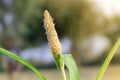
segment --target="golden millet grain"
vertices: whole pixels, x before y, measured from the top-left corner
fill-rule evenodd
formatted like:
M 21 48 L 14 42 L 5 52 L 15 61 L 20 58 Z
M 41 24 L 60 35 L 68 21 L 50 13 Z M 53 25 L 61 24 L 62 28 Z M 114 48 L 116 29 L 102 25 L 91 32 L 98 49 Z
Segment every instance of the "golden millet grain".
M 45 10 L 44 15 L 44 26 L 46 31 L 48 42 L 49 40 L 49 44 L 54 57 L 55 58 L 56 58 L 58 54 L 62 53 L 61 50 L 61 45 L 57 35 L 57 33 L 54 26 L 56 25 L 53 23 L 53 19 L 52 18 L 47 10 Z

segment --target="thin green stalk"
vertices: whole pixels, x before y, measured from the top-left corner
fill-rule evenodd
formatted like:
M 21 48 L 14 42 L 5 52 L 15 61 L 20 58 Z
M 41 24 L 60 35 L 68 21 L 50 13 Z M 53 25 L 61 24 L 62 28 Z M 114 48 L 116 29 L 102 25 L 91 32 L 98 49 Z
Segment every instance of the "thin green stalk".
M 65 69 L 63 68 L 61 68 L 61 72 L 63 77 L 63 80 L 67 80 L 66 79 Z
M 120 44 L 120 39 L 118 39 L 118 40 L 115 44 L 112 49 L 108 55 L 101 68 L 97 76 L 96 80 L 101 80 L 101 77 L 102 79 L 104 72 L 105 74 L 105 71 L 107 68 L 110 62 L 118 48 L 119 48 Z
M 13 53 L 2 48 L 0 48 L 0 53 L 4 54 L 4 55 L 8 56 L 13 59 L 20 62 L 21 63 L 27 66 L 28 67 L 37 74 L 40 78 L 40 80 L 46 80 L 46 79 L 34 66 L 25 60 Z

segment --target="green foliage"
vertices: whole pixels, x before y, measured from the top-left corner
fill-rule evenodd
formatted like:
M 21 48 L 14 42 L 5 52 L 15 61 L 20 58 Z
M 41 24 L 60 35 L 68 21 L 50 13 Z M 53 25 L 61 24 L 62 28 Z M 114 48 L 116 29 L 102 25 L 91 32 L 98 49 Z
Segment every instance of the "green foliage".
M 70 80 L 80 80 L 79 73 L 78 68 L 77 70 L 76 64 L 71 54 L 64 54 L 66 55 L 61 55 L 63 60 L 65 63 L 65 64 L 67 67 L 70 73 Z

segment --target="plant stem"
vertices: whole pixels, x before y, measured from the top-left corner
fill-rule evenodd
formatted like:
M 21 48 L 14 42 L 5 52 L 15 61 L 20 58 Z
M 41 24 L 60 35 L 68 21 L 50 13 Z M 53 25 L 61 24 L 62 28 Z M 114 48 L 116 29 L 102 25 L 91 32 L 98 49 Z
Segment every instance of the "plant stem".
M 64 66 L 62 69 L 61 67 L 61 71 L 63 78 L 63 80 L 66 80 L 66 76 Z
M 105 74 L 105 71 L 107 68 L 115 53 L 119 47 L 120 45 L 120 37 L 113 47 L 108 55 L 101 68 L 97 76 L 96 80 L 101 80 L 101 77 L 102 79 L 104 72 Z

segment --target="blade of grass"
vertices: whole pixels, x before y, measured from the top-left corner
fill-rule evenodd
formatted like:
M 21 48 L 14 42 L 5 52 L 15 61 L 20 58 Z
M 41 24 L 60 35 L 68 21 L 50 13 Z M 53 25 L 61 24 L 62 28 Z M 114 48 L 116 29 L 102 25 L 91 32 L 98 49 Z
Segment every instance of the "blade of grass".
M 120 44 L 120 39 L 118 39 L 118 40 L 113 47 L 108 55 L 101 68 L 97 76 L 96 80 L 101 80 L 101 79 L 103 76 L 105 72 L 105 71 L 107 68 L 110 62 L 118 48 L 119 48 Z
M 66 65 L 70 73 L 70 80 L 80 80 L 79 73 L 78 69 L 74 60 L 71 54 L 61 54 L 62 58 Z
M 44 76 L 31 64 L 25 60 L 13 53 L 2 48 L 0 48 L 0 53 L 4 54 L 4 55 L 8 56 L 13 59 L 17 61 L 18 61 L 26 66 L 32 70 L 39 76 L 41 80 L 46 80 Z
M 63 68 L 61 68 L 61 72 L 63 77 L 63 80 L 68 80 L 66 78 L 65 69 Z

